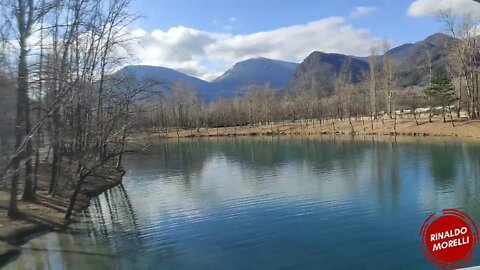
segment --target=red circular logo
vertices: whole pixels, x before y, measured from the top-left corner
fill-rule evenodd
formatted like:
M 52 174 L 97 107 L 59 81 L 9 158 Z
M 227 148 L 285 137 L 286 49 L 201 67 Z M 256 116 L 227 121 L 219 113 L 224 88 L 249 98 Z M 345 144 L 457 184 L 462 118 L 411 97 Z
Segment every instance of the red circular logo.
M 442 216 L 430 215 L 424 223 L 421 229 L 422 242 L 421 249 L 423 254 L 431 263 L 440 268 L 445 269 L 452 269 L 462 267 L 470 262 L 478 240 L 478 228 L 474 221 L 466 214 L 458 210 L 450 209 L 445 209 Z

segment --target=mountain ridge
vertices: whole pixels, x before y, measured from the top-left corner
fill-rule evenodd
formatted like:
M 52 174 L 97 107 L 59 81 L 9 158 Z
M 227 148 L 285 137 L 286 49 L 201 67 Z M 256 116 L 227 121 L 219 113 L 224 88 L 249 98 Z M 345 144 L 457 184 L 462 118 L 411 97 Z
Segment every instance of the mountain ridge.
M 334 90 L 334 79 L 341 71 L 345 63 L 350 62 L 351 80 L 353 83 L 357 83 L 361 81 L 364 73 L 368 71 L 369 67 L 368 63 L 366 62 L 347 55 L 336 53 L 327 53 L 319 51 L 314 51 L 302 62 L 292 78 L 286 90 L 289 91 L 295 91 L 312 89 L 319 90 L 326 94 L 332 94 Z
M 200 97 L 208 102 L 223 98 L 230 98 L 242 93 L 247 86 L 254 85 L 262 86 L 267 85 L 275 90 L 296 89 L 304 89 L 323 86 L 325 94 L 331 94 L 333 87 L 333 78 L 338 74 L 344 62 L 348 59 L 352 64 L 352 83 L 358 83 L 365 79 L 363 75 L 369 68 L 368 57 L 363 57 L 333 53 L 314 51 L 307 56 L 301 63 L 290 62 L 262 57 L 251 58 L 236 63 L 220 76 L 209 82 L 167 67 L 140 65 L 131 65 L 123 68 L 116 74 L 130 74 L 139 80 L 151 79 L 172 84 L 179 81 L 197 90 Z M 397 71 L 398 83 L 400 87 L 415 85 L 422 85 L 426 83 L 428 58 L 432 60 L 433 72 L 443 69 L 446 63 L 446 56 L 449 49 L 453 46 L 455 39 L 444 34 L 434 33 L 423 40 L 413 43 L 406 43 L 391 49 L 386 53 L 393 59 Z M 378 62 L 382 64 L 384 55 L 377 55 Z
M 251 85 L 261 86 L 266 85 L 273 89 L 281 89 L 287 84 L 297 68 L 298 64 L 296 63 L 289 62 L 262 57 L 258 57 L 241 61 L 235 64 L 223 74 L 211 82 L 213 88 L 223 92 L 223 96 L 232 96 L 227 92 L 236 91 L 242 92 L 245 88 Z

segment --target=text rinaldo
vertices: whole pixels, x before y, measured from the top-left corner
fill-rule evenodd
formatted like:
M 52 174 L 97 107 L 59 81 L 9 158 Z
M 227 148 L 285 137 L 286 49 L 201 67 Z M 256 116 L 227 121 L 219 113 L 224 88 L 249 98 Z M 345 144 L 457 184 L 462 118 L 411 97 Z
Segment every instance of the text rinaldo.
M 451 230 L 443 232 L 431 234 L 430 236 L 431 242 L 442 241 L 433 245 L 433 252 L 446 249 L 464 245 L 469 244 L 470 240 L 470 236 L 465 236 L 468 231 L 467 227 L 461 227 L 463 228 Z

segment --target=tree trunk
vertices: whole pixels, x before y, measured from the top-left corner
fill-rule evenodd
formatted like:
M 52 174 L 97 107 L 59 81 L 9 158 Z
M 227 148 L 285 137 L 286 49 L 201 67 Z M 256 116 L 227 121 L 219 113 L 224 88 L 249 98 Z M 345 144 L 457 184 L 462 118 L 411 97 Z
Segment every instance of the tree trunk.
M 33 181 L 33 185 L 32 190 L 33 196 L 35 196 L 37 188 L 38 180 L 38 175 L 40 163 L 40 152 L 41 142 L 40 138 L 41 134 L 41 130 L 39 129 L 38 133 L 36 136 L 35 143 L 36 147 L 35 154 L 34 176 Z
M 34 184 L 32 168 L 32 155 L 31 157 L 32 149 L 32 143 L 30 139 L 27 143 L 25 154 L 26 161 L 25 162 L 25 172 L 26 174 L 24 190 L 23 199 L 27 201 L 30 201 L 34 199 Z M 29 117 L 27 114 L 26 119 L 26 134 L 30 133 L 31 126 L 30 125 Z
M 456 127 L 455 126 L 453 119 L 452 110 L 453 109 L 449 108 L 450 119 L 451 121 L 452 127 Z
M 78 176 L 79 179 L 78 179 L 76 187 L 72 196 L 70 200 L 70 203 L 65 216 L 65 219 L 69 220 L 73 212 L 76 200 L 80 191 L 84 181 L 88 175 L 87 174 L 83 174 L 80 172 Z
M 479 76 L 478 72 L 475 72 L 475 95 L 474 93 L 475 101 L 475 105 L 474 111 L 476 111 L 476 119 L 480 118 L 480 104 L 479 100 L 480 96 L 479 89 Z
M 351 117 L 349 117 L 349 123 L 351 127 L 351 134 L 354 135 L 355 133 L 355 132 L 352 121 L 351 122 Z
M 442 112 L 443 122 L 446 123 L 445 108 L 445 106 L 442 106 Z
M 457 114 L 457 118 L 460 119 L 461 106 L 462 102 L 462 79 L 460 76 L 459 88 L 459 92 L 458 107 L 456 112 Z
M 120 170 L 122 166 L 122 164 L 121 166 L 123 154 L 125 147 L 126 138 L 127 132 L 127 127 L 128 126 L 124 126 L 123 132 L 121 140 L 121 152 L 120 152 L 116 166 L 116 170 Z M 127 125 L 128 121 L 129 109 L 129 101 L 127 101 L 125 112 L 125 125 Z
M 28 70 L 27 57 L 28 55 L 27 40 L 29 36 L 31 23 L 31 15 L 27 21 L 25 17 L 27 14 L 27 6 L 25 1 L 18 1 L 18 6 L 15 14 L 17 19 L 19 35 L 19 46 L 20 52 L 18 60 L 17 88 L 17 103 L 15 133 L 15 148 L 18 149 L 22 143 L 26 131 L 30 129 L 29 123 L 27 126 L 26 117 L 27 117 L 26 112 L 29 112 L 28 99 Z M 8 216 L 13 218 L 18 216 L 17 199 L 18 183 L 20 172 L 20 156 L 15 156 L 13 164 L 13 170 L 14 168 L 11 184 L 10 202 Z M 26 181 L 29 181 L 31 176 L 31 163 L 26 164 L 26 169 L 28 169 Z M 31 144 L 30 145 L 30 149 L 27 149 L 22 155 L 28 159 L 30 158 Z
M 21 44 L 21 52 L 19 58 L 18 83 L 18 95 L 20 106 L 23 111 L 24 130 L 24 134 L 27 135 L 31 132 L 30 114 L 30 110 L 28 92 L 28 76 L 27 51 L 26 44 L 22 44 L 26 39 L 20 42 Z M 25 174 L 26 172 L 25 185 L 23 199 L 28 200 L 32 200 L 33 198 L 32 159 L 31 161 L 32 146 L 31 139 L 27 143 L 23 156 L 26 160 L 25 165 Z M 25 136 L 21 136 L 22 141 Z
M 374 118 L 372 113 L 371 120 L 371 129 L 373 133 L 374 127 Z
M 13 173 L 11 181 L 10 199 L 8 213 L 8 217 L 13 218 L 17 218 L 19 213 L 17 205 L 18 180 L 19 180 L 20 161 L 20 157 L 15 157 L 13 163 Z
M 57 183 L 58 177 L 60 158 L 60 144 L 59 139 L 60 141 L 59 130 L 59 114 L 58 109 L 55 109 L 53 117 L 53 130 L 52 147 L 53 151 L 52 160 L 51 175 L 51 179 L 48 191 L 50 195 L 54 195 Z
M 396 126 L 397 128 L 397 115 L 398 114 L 394 113 L 394 131 L 395 137 L 397 135 L 397 131 Z

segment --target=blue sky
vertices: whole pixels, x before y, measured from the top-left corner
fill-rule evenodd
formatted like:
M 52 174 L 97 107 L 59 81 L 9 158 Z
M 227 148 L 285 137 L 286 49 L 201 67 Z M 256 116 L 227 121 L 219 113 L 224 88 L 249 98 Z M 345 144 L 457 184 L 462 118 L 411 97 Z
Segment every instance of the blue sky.
M 248 58 L 263 56 L 281 60 L 300 62 L 312 52 L 316 50 L 365 56 L 370 52 L 370 48 L 384 39 L 389 40 L 392 47 L 422 40 L 431 34 L 444 31 L 443 26 L 432 15 L 439 8 L 450 8 L 458 14 L 472 9 L 480 12 L 480 5 L 470 0 L 305 0 L 290 1 L 281 0 L 133 0 L 131 8 L 145 16 L 132 26 L 139 35 L 143 36 L 139 49 L 134 52 L 139 63 L 169 67 L 208 80 L 220 75 L 234 63 Z
M 350 22 L 357 27 L 370 29 L 373 35 L 390 39 L 398 44 L 418 41 L 435 32 L 443 31 L 442 26 L 432 17 L 412 17 L 407 15 L 407 11 L 413 0 L 315 0 L 289 1 L 283 0 L 183 0 L 134 0 L 132 7 L 142 13 L 146 17 L 139 21 L 138 25 L 147 30 L 152 30 L 157 28 L 166 29 L 181 25 L 207 31 L 220 32 L 227 30 L 234 34 L 246 34 L 269 30 L 292 25 L 301 24 L 332 16 L 349 17 L 352 10 L 357 6 L 374 7 L 378 10 L 369 16 L 357 18 L 351 18 Z M 226 29 L 230 24 L 234 29 Z M 231 18 L 235 18 L 235 22 L 230 22 Z

